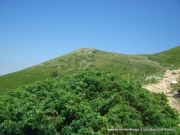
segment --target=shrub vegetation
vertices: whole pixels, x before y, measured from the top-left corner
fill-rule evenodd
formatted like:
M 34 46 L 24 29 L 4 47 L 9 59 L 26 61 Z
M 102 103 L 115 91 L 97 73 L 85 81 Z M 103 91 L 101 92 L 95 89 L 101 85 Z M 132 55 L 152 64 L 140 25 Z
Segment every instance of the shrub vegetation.
M 27 85 L 19 87 L 15 91 L 7 93 L 1 96 L 0 105 L 0 134 L 3 135 L 11 134 L 16 135 L 26 135 L 30 134 L 39 135 L 46 135 L 55 134 L 69 135 L 107 134 L 115 134 L 115 132 L 108 131 L 108 129 L 115 128 L 134 128 L 138 129 L 147 128 L 152 128 L 156 129 L 161 128 L 172 128 L 176 131 L 158 131 L 154 132 L 136 131 L 118 131 L 118 134 L 143 134 L 160 134 L 164 135 L 169 134 L 180 134 L 178 125 L 179 123 L 179 114 L 167 104 L 167 97 L 163 94 L 154 94 L 142 88 L 140 84 L 134 82 L 115 75 L 109 72 L 95 71 L 97 72 L 87 71 L 81 71 L 83 72 L 78 72 L 70 76 L 66 76 L 63 80 L 59 80 L 58 78 L 48 79 L 42 82 L 38 82 L 32 85 Z
M 58 70 L 54 71 L 51 73 L 51 77 L 57 77 L 58 75 L 57 71 Z

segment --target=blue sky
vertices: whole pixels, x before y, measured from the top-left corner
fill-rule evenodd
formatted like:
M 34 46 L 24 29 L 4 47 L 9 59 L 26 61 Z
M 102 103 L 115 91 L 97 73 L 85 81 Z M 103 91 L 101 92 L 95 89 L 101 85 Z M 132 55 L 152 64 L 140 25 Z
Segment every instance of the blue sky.
M 110 52 L 115 52 L 129 54 L 150 54 L 160 52 L 180 45 L 180 0 L 0 0 L 0 75 L 1 75 L 17 71 L 43 62 L 83 47 L 88 47 Z

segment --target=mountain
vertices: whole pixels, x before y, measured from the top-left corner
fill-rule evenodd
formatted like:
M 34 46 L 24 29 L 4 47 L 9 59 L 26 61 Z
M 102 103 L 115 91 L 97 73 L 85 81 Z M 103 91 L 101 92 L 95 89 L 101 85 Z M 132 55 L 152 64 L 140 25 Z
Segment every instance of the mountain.
M 121 75 L 128 78 L 132 78 L 135 80 L 142 81 L 146 77 L 150 75 L 156 75 L 166 70 L 175 68 L 180 67 L 180 46 L 158 53 L 149 55 L 130 55 L 111 52 L 105 52 L 100 50 L 89 48 L 82 48 L 74 51 L 62 56 L 55 58 L 32 67 L 30 67 L 20 71 L 0 76 L 0 94 L 14 89 L 21 85 L 31 84 L 35 82 L 44 80 L 51 77 L 52 73 L 57 71 L 59 78 L 63 78 L 66 75 L 72 74 L 77 71 L 82 70 L 101 70 L 110 71 L 117 74 L 117 75 Z

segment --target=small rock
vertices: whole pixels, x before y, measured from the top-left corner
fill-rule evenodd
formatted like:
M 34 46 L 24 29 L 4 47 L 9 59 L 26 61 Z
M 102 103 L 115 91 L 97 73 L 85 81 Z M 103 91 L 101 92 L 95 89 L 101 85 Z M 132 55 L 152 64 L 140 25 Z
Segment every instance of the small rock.
M 176 75 L 177 74 L 174 70 L 172 73 L 172 75 Z
M 170 72 L 170 70 L 165 71 L 168 72 Z
M 177 84 L 178 82 L 175 80 L 170 83 L 174 84 Z

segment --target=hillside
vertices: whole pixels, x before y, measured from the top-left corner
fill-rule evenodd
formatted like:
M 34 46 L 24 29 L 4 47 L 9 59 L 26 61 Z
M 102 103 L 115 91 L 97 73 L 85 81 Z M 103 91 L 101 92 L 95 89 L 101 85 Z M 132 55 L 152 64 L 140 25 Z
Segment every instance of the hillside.
M 175 68 L 180 66 L 178 62 L 180 59 L 180 46 L 160 53 L 149 55 L 129 55 L 110 52 L 106 52 L 94 49 L 86 48 L 82 48 L 62 56 L 53 59 L 39 64 L 35 66 L 16 72 L 1 76 L 0 77 L 0 94 L 14 89 L 21 85 L 31 84 L 37 81 L 41 81 L 50 78 L 51 73 L 57 70 L 58 78 L 62 79 L 66 75 L 71 74 L 77 71 L 82 70 L 101 70 L 110 71 L 118 75 L 122 75 L 128 78 L 134 78 L 134 80 L 142 82 L 147 76 L 156 74 L 164 71 L 169 68 Z
M 178 69 L 180 66 L 180 46 L 177 46 L 177 47 L 164 51 L 159 53 L 153 54 L 148 56 L 148 60 L 149 58 L 150 60 L 158 62 L 159 64 L 165 67 L 169 67 L 169 69 Z

